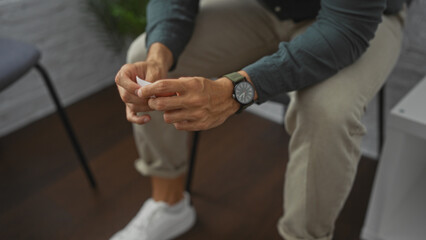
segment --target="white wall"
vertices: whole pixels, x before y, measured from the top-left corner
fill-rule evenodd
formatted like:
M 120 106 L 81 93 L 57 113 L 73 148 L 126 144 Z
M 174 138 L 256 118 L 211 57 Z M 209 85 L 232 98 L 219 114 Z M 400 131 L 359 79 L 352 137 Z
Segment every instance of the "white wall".
M 61 99 L 64 104 L 68 105 L 105 87 L 114 83 L 115 74 L 124 61 L 124 54 L 117 55 L 105 48 L 89 24 L 94 21 L 93 16 L 83 11 L 82 0 L 0 0 L 0 36 L 16 39 L 35 44 L 42 53 L 41 63 L 48 71 L 59 93 Z M 6 90 L 0 93 L 0 136 L 5 135 L 29 123 L 54 111 L 54 106 L 40 77 L 35 70 L 31 72 Z

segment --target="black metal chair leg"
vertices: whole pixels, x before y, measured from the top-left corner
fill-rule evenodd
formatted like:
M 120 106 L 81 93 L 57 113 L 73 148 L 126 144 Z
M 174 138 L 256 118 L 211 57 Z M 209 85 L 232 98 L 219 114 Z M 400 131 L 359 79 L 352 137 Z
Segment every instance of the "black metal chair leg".
M 383 147 L 384 141 L 385 123 L 384 124 L 385 106 L 385 96 L 386 98 L 385 91 L 385 85 L 380 89 L 379 93 L 379 97 L 378 104 L 379 102 L 378 111 L 378 153 L 379 157 L 380 157 Z
M 97 184 L 89 167 L 85 156 L 75 135 L 67 116 L 62 106 L 55 90 L 46 70 L 40 65 L 36 63 L 35 67 L 39 72 L 41 74 L 44 81 L 55 104 L 58 113 L 61 119 L 67 133 L 70 139 L 74 149 L 80 161 L 80 163 L 83 168 L 90 183 L 92 188 L 96 189 Z
M 191 187 L 193 175 L 193 171 L 194 169 L 196 156 L 200 132 L 199 131 L 195 131 L 193 137 L 193 138 L 190 157 L 189 162 L 189 166 L 187 176 L 186 186 L 185 188 L 188 193 L 191 193 Z

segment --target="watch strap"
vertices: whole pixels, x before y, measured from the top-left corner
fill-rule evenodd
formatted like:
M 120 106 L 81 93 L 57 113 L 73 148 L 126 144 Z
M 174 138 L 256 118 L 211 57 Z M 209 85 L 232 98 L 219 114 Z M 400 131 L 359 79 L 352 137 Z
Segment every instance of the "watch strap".
M 230 73 L 223 76 L 227 78 L 233 82 L 234 86 L 238 83 L 242 81 L 246 81 L 245 77 L 239 73 L 238 72 L 234 72 Z
M 235 112 L 235 114 L 239 114 L 240 113 L 248 107 L 252 105 L 254 102 L 253 100 L 252 102 L 251 102 L 247 104 L 240 104 L 240 108 Z

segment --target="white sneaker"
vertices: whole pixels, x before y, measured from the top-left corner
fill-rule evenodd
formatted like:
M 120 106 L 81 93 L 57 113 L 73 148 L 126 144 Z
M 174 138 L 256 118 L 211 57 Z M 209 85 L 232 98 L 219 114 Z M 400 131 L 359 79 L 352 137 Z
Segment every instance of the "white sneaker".
M 183 199 L 178 203 L 171 206 L 164 202 L 156 202 L 151 198 L 146 201 L 134 218 L 130 221 L 126 227 L 112 236 L 109 240 L 170 240 L 182 234 L 190 229 L 195 224 L 195 210 L 190 204 L 190 199 L 189 194 L 185 193 Z

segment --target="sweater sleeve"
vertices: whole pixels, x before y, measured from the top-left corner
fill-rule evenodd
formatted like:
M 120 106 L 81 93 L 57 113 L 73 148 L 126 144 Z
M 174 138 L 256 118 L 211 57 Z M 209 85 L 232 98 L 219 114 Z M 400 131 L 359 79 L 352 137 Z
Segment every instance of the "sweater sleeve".
M 191 37 L 194 27 L 195 18 L 198 12 L 199 6 L 199 0 L 151 0 L 147 7 L 146 45 L 147 49 L 155 42 L 160 42 L 169 48 L 173 55 L 173 65 L 170 70 L 174 69 L 180 55 Z
M 278 51 L 271 55 L 264 57 L 243 69 L 247 72 L 254 84 L 258 93 L 259 103 L 263 102 L 280 93 L 297 90 L 319 82 L 328 78 L 335 74 L 341 69 L 353 63 L 363 54 L 369 45 L 369 41 L 373 38 L 378 25 L 381 21 L 382 14 L 386 5 L 386 0 L 321 0 L 321 9 L 316 20 L 305 32 L 289 42 L 280 42 Z

